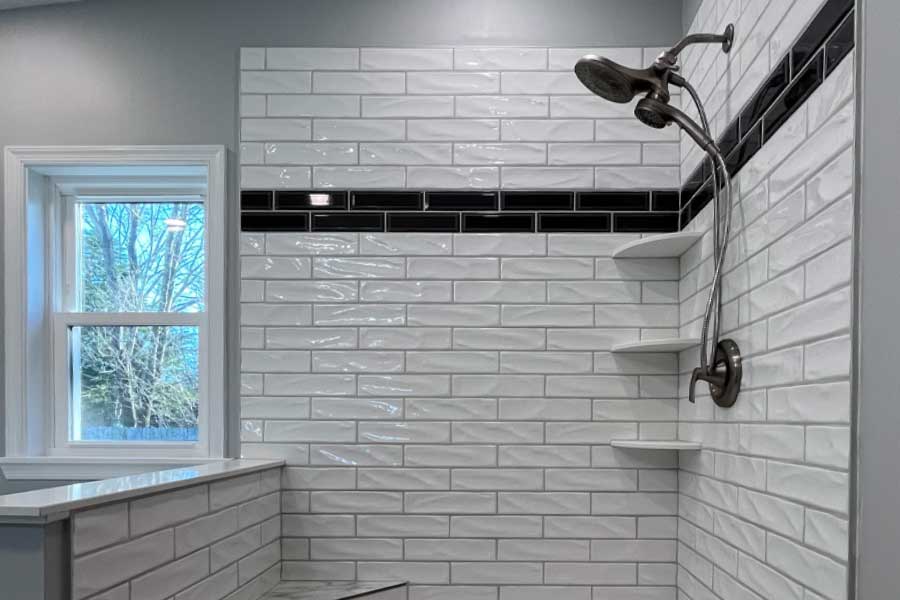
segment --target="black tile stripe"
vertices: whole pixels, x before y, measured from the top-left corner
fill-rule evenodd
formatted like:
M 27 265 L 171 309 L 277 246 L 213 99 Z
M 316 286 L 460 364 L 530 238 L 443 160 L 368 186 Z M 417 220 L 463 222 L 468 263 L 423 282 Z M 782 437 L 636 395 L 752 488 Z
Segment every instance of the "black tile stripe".
M 850 13 L 844 20 L 835 32 L 826 43 L 825 48 L 825 55 L 826 59 L 825 72 L 826 78 L 847 54 L 852 50 L 855 44 L 855 27 L 854 14 Z
M 501 210 L 507 211 L 526 210 L 552 210 L 571 211 L 574 207 L 574 196 L 573 192 L 539 191 L 513 192 L 503 191 L 501 195 Z
M 602 191 L 600 192 L 579 192 L 577 199 L 577 209 L 588 211 L 596 210 L 607 211 L 633 211 L 650 210 L 650 192 L 630 191 Z
M 494 232 L 505 232 L 509 233 L 522 232 L 535 232 L 536 215 L 532 213 L 462 213 L 462 231 L 475 233 Z
M 384 231 L 385 213 L 344 212 L 340 213 L 323 213 L 312 213 L 311 231 L 327 232 L 332 231 L 356 231 L 363 232 Z
M 678 211 L 680 207 L 680 192 L 677 190 L 658 190 L 652 192 L 652 201 L 651 210 L 656 211 Z
M 855 19 L 854 0 L 827 0 L 795 42 L 785 59 L 779 63 L 753 96 L 739 116 L 724 128 L 718 143 L 726 157 L 727 168 L 732 178 L 750 160 L 824 81 L 824 80 L 853 48 L 855 43 Z M 681 191 L 681 205 L 680 228 L 685 227 L 712 198 L 710 162 L 705 160 L 686 178 Z
M 641 222 L 646 224 L 647 232 L 670 230 L 669 224 L 662 228 L 659 223 L 669 223 L 669 213 L 677 213 L 680 203 L 680 190 L 655 190 L 651 191 L 615 190 L 580 192 L 553 190 L 519 191 L 424 191 L 408 190 L 279 190 L 274 192 L 254 190 L 242 191 L 242 231 L 350 231 L 429 232 L 608 232 L 613 230 L 613 214 L 630 213 L 621 223 L 629 231 L 637 231 Z M 664 218 L 642 220 L 636 217 L 665 212 Z
M 685 180 L 680 190 L 619 190 L 579 192 L 564 190 L 483 191 L 415 190 L 245 190 L 241 192 L 241 229 L 247 231 L 536 232 L 669 232 L 685 227 L 713 198 L 710 163 L 704 160 Z M 730 175 L 734 177 L 817 88 L 854 47 L 855 40 L 853 0 L 827 0 L 788 53 L 758 89 L 737 118 L 726 126 L 718 141 Z
M 538 232 L 611 232 L 611 218 L 609 213 L 573 213 L 538 213 Z
M 347 192 L 343 191 L 315 190 L 306 191 L 296 190 L 280 190 L 275 192 L 275 210 L 310 210 L 323 211 L 346 210 L 348 206 Z
M 671 213 L 617 213 L 613 214 L 613 232 L 620 232 L 637 233 L 652 232 L 657 232 L 661 233 L 678 231 L 679 225 L 679 215 L 676 211 Z
M 309 214 L 304 212 L 273 212 L 241 211 L 241 230 L 249 232 L 282 231 L 307 231 L 309 227 Z
M 419 191 L 352 191 L 350 209 L 355 210 L 402 210 L 417 211 L 423 209 L 423 192 Z
M 460 213 L 416 212 L 409 213 L 387 213 L 387 232 L 460 232 Z
M 822 7 L 793 45 L 790 53 L 791 61 L 791 73 L 793 78 L 800 73 L 806 63 L 825 43 L 829 36 L 842 22 L 845 16 L 853 9 L 854 0 L 826 0 Z
M 242 190 L 240 201 L 241 210 L 270 210 L 273 206 L 273 192 L 266 190 Z
M 820 50 L 793 81 L 789 87 L 773 102 L 763 117 L 763 134 L 764 140 L 770 139 L 774 134 L 796 111 L 820 85 L 824 79 L 824 50 Z
M 766 111 L 787 87 L 790 81 L 789 57 L 785 57 L 775 68 L 762 86 L 756 93 L 738 118 L 739 128 L 739 137 L 746 135 L 756 124 Z
M 491 211 L 499 209 L 498 192 L 478 192 L 453 191 L 449 192 L 425 192 L 426 210 L 458 211 L 475 210 L 487 210 Z

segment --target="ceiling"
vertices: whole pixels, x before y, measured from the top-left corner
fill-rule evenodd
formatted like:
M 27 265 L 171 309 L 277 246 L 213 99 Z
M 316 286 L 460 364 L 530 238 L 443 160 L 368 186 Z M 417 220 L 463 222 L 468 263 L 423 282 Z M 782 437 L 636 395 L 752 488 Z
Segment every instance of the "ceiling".
M 79 0 L 0 0 L 0 10 L 6 10 L 26 7 L 44 5 L 55 4 L 81 1 Z

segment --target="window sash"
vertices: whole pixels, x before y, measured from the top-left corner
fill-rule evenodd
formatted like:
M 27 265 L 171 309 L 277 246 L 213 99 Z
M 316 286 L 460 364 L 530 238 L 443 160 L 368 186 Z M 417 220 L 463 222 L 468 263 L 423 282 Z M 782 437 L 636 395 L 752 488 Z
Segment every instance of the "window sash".
M 208 342 L 206 313 L 80 313 L 55 313 L 53 317 L 52 347 L 54 380 L 53 385 L 53 446 L 50 450 L 50 455 L 97 455 L 98 451 L 105 453 L 113 450 L 114 454 L 168 457 L 206 457 L 209 453 L 209 412 L 210 408 L 207 383 L 209 353 L 207 349 Z M 69 439 L 75 359 L 70 353 L 69 334 L 71 328 L 81 326 L 194 326 L 199 328 L 198 375 L 199 392 L 198 399 L 198 440 L 193 442 L 146 441 L 140 442 L 101 441 L 97 440 L 81 441 Z
M 52 389 L 51 455 L 66 456 L 108 454 L 149 457 L 207 457 L 211 454 L 210 439 L 211 407 L 208 390 L 209 376 L 209 334 L 207 313 L 210 279 L 210 214 L 207 196 L 192 194 L 120 193 L 114 190 L 104 191 L 95 195 L 59 195 L 52 217 L 56 222 L 50 226 L 59 233 L 48 237 L 60 241 L 52 253 L 55 273 L 54 297 L 51 304 L 56 310 L 52 317 L 52 362 L 54 375 Z M 98 441 L 76 441 L 70 439 L 70 429 L 75 357 L 70 356 L 69 329 L 80 326 L 154 326 L 196 326 L 199 330 L 198 380 L 199 384 L 198 410 L 198 440 L 193 442 L 148 441 L 144 442 Z M 203 200 L 205 215 L 204 244 L 204 268 L 205 274 L 204 311 L 189 313 L 131 312 L 84 312 L 77 309 L 80 279 L 77 242 L 80 234 L 80 220 L 76 218 L 78 204 L 88 202 L 152 202 L 196 201 Z

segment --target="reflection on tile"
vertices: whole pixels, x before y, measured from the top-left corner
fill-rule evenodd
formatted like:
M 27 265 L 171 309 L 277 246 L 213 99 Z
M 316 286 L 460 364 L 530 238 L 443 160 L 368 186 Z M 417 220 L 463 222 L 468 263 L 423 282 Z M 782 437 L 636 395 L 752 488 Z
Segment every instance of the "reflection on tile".
M 291 190 L 289 191 L 276 191 L 275 196 L 275 209 L 280 210 L 345 210 L 347 206 L 347 192 L 311 191 L 303 191 Z

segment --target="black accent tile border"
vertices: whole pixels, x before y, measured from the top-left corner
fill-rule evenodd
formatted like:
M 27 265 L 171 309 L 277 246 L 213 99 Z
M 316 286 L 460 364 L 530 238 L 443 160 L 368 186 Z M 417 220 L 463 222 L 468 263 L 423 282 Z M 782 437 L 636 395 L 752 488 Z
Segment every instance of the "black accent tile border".
M 423 210 L 423 193 L 419 191 L 352 191 L 351 196 L 351 209 L 356 210 L 396 210 L 419 211 Z
M 518 211 L 551 210 L 570 211 L 574 209 L 574 194 L 570 192 L 542 191 L 533 192 L 503 191 L 501 195 L 501 210 L 507 211 L 520 210 Z
M 725 127 L 717 142 L 725 157 L 729 173 L 733 178 L 747 162 L 771 139 L 778 130 L 803 104 L 855 45 L 855 17 L 854 0 L 827 0 L 801 34 L 785 57 L 772 71 L 766 80 L 753 95 L 739 116 Z M 708 160 L 704 160 L 687 178 L 682 187 L 680 197 L 681 205 L 680 228 L 685 227 L 712 198 L 711 172 Z
M 385 190 L 242 190 L 241 195 L 241 231 L 472 232 L 610 232 L 655 233 L 676 231 L 686 226 L 713 198 L 712 172 L 706 159 L 686 179 L 680 190 L 631 190 L 585 191 L 551 190 L 515 191 Z M 855 45 L 855 19 L 854 0 L 827 0 L 785 57 L 772 71 L 739 115 L 725 127 L 717 143 L 725 156 L 728 172 L 733 178 L 823 82 Z
M 241 229 L 250 232 L 268 231 L 447 232 L 644 232 L 677 231 L 680 190 L 626 191 L 619 190 L 574 192 L 553 190 L 523 191 L 339 190 L 335 191 L 287 190 L 244 190 L 241 194 Z
M 387 213 L 387 232 L 460 232 L 460 213 L 416 212 L 414 213 Z
M 499 209 L 499 193 L 495 191 L 487 192 L 452 191 L 425 192 L 426 210 L 460 211 L 471 210 L 482 210 L 495 211 Z
M 347 192 L 315 191 L 280 190 L 275 192 L 275 210 L 347 210 Z M 243 192 L 242 194 L 242 206 L 243 204 Z

